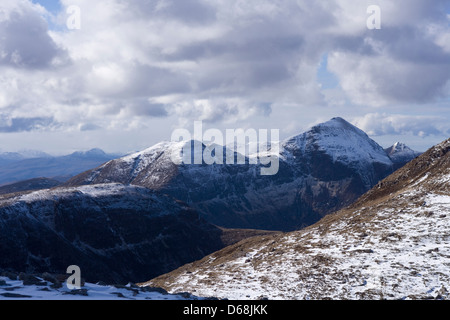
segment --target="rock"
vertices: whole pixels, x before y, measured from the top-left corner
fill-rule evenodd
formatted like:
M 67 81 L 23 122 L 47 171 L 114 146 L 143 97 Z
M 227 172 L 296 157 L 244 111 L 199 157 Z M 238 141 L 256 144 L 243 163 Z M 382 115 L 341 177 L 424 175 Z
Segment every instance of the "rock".
M 141 290 L 145 292 L 156 292 L 164 295 L 168 295 L 168 293 L 165 289 L 157 287 L 152 287 L 146 286 L 144 287 L 140 287 L 140 291 Z
M 19 294 L 7 292 L 8 293 L 1 293 L 0 296 L 2 296 L 6 298 L 32 298 L 32 296 Z
M 0 274 L 3 276 L 9 278 L 9 279 L 14 281 L 18 279 L 18 274 L 13 272 L 7 271 L 5 271 Z
M 88 296 L 88 290 L 84 288 L 80 289 L 77 289 L 62 293 L 64 294 L 62 295 L 73 295 Z
M 20 273 L 19 276 L 19 280 L 21 280 L 23 281 L 23 285 L 28 286 L 35 285 L 39 286 L 43 286 L 47 285 L 47 283 L 36 277 L 32 275 L 24 273 Z

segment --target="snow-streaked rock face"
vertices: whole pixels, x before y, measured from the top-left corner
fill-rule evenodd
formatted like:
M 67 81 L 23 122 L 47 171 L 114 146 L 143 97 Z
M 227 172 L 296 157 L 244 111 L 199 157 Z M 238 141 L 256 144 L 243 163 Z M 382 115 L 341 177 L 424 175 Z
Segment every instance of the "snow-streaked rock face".
M 362 131 L 339 117 L 314 127 L 305 133 L 282 142 L 280 154 L 278 175 L 270 176 L 260 176 L 261 164 L 229 165 L 214 165 L 174 164 L 170 157 L 182 149 L 183 143 L 165 142 L 158 144 L 151 148 L 124 158 L 113 160 L 100 167 L 77 176 L 68 182 L 68 186 L 115 182 L 143 186 L 166 193 L 189 204 L 209 221 L 217 225 L 233 228 L 248 228 L 290 231 L 304 227 L 317 221 L 324 216 L 351 203 L 383 178 L 393 172 L 393 163 L 382 148 L 372 140 Z
M 248 239 L 142 285 L 162 286 L 171 292 L 186 291 L 203 296 L 213 295 L 220 298 L 237 299 L 256 299 L 264 297 L 274 299 L 450 299 L 450 139 L 425 153 L 381 182 L 351 206 L 335 214 L 329 215 L 316 224 L 303 230 L 285 234 Z
M 41 272 L 64 273 L 69 265 L 78 265 L 86 278 L 91 281 L 103 281 L 111 283 L 133 282 L 145 279 L 145 274 L 152 275 L 162 274 L 223 247 L 220 237 L 221 231 L 205 221 L 192 209 L 168 196 L 157 193 L 143 187 L 114 184 L 97 185 L 54 189 L 0 197 L 0 269 L 11 270 L 19 272 Z

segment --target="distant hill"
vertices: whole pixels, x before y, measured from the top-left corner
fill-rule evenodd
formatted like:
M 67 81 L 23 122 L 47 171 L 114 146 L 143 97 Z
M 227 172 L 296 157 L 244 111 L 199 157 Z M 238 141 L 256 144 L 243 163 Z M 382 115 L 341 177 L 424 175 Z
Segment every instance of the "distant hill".
M 116 154 L 108 154 L 99 149 L 93 149 L 85 152 L 75 152 L 69 155 L 61 156 L 52 156 L 42 152 L 34 151 L 0 153 L 0 185 L 4 185 L 26 180 L 45 177 L 60 181 L 65 181 L 78 174 L 85 171 L 96 167 L 108 161 L 121 156 Z

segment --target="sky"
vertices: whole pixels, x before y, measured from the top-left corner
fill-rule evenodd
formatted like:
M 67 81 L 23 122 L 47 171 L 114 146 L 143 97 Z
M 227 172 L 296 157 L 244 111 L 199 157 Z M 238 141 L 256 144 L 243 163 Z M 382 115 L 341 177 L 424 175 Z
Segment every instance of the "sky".
M 179 127 L 193 131 L 194 121 L 204 121 L 204 128 L 231 129 L 279 129 L 281 139 L 304 132 L 315 124 L 340 116 L 363 130 L 385 148 L 400 140 L 420 152 L 450 137 L 450 0 L 360 0 L 293 0 L 289 1 L 257 0 L 128 0 L 3 0 L 0 4 L 0 151 L 39 150 L 54 154 L 62 154 L 99 147 L 108 152 L 125 153 L 144 149 L 164 140 L 170 140 L 172 132 Z M 367 9 L 371 4 L 380 7 L 380 29 L 367 28 L 367 22 L 374 18 Z

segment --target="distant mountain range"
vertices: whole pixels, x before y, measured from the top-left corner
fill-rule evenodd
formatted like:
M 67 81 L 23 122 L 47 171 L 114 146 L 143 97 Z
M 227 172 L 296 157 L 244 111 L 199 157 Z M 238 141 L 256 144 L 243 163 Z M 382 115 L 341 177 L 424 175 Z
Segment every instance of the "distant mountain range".
M 277 299 L 290 300 L 319 300 L 323 299 L 354 300 L 401 300 L 450 299 L 450 139 L 432 148 L 379 183 L 352 205 L 334 214 L 329 215 L 316 224 L 302 230 L 284 234 L 268 235 L 247 239 L 146 283 L 141 286 L 160 286 L 171 292 L 188 292 L 205 297 L 210 296 L 235 300 Z
M 165 193 L 185 202 L 196 210 L 209 222 L 226 228 L 244 228 L 288 231 L 301 228 L 316 222 L 325 215 L 347 206 L 385 177 L 395 171 L 396 165 L 392 159 L 397 153 L 397 148 L 390 155 L 380 146 L 362 131 L 341 118 L 336 118 L 318 125 L 306 132 L 281 142 L 279 173 L 274 176 L 263 176 L 259 175 L 261 165 L 246 164 L 240 165 L 174 164 L 171 159 L 172 154 L 180 153 L 183 144 L 172 142 L 161 143 L 141 152 L 108 162 L 95 169 L 83 173 L 69 180 L 65 186 L 75 186 L 113 182 L 117 183 L 138 185 Z M 404 154 L 402 161 L 408 157 L 411 161 L 416 154 Z M 188 140 L 187 145 L 195 143 Z
M 43 152 L 35 151 L 13 152 L 6 152 L 0 153 L 0 185 L 4 185 L 30 179 L 41 178 L 49 178 L 63 182 L 80 173 L 103 164 L 103 163 L 121 156 L 116 154 L 108 154 L 99 149 L 93 149 L 85 152 L 75 152 L 69 155 L 61 156 L 52 156 Z

